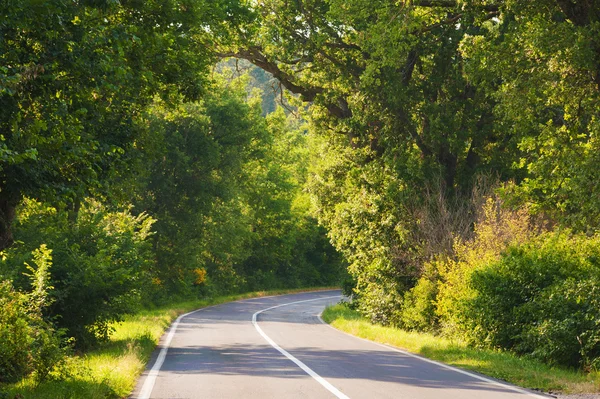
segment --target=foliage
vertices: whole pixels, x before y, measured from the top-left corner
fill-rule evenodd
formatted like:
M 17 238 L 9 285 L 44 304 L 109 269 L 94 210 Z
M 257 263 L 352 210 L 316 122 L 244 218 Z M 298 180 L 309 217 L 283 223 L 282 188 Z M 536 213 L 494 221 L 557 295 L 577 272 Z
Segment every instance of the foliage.
M 406 291 L 403 298 L 401 320 L 401 325 L 404 329 L 434 333 L 439 331 L 439 318 L 436 312 L 436 301 L 438 296 L 439 286 L 438 264 L 435 260 L 426 264 L 424 272 L 418 280 L 414 287 Z
M 528 214 L 527 209 L 511 210 L 496 196 L 490 197 L 480 200 L 476 194 L 472 200 L 476 209 L 473 233 L 464 237 L 455 235 L 451 251 L 425 263 L 422 273 L 416 284 L 404 296 L 405 302 L 402 307 L 402 326 L 407 329 L 432 332 L 441 332 L 446 335 L 456 336 L 462 338 L 463 329 L 469 329 L 464 324 L 462 307 L 471 300 L 474 294 L 469 280 L 475 271 L 483 268 L 490 262 L 498 259 L 503 251 L 510 245 L 526 241 L 534 234 Z M 468 221 L 468 215 L 463 214 Z
M 464 324 L 463 308 L 475 295 L 470 280 L 474 272 L 485 267 L 491 262 L 497 260 L 508 246 L 525 242 L 534 235 L 526 208 L 515 211 L 505 207 L 503 203 L 496 198 L 488 198 L 481 210 L 474 228 L 474 235 L 471 240 L 464 242 L 458 239 L 454 244 L 455 257 L 435 263 L 439 274 L 438 293 L 436 299 L 436 312 L 445 334 L 462 336 L 470 333 L 470 326 Z
M 596 0 L 576 7 L 574 2 L 552 1 L 538 1 L 529 3 L 509 2 L 501 8 L 502 16 L 498 25 L 488 24 L 483 27 L 487 37 L 473 35 L 462 42 L 461 51 L 467 60 L 466 68 L 469 78 L 497 102 L 494 111 L 495 123 L 517 143 L 518 161 L 512 166 L 523 178 L 512 192 L 522 201 L 532 203 L 534 211 L 549 214 L 556 220 L 579 231 L 594 232 L 598 227 L 599 204 L 596 197 L 588 194 L 598 191 L 596 172 L 598 146 L 597 133 L 600 128 L 598 110 L 600 95 L 599 51 L 598 30 L 600 26 L 599 4 Z
M 599 40 L 600 17 L 596 0 L 581 4 L 574 2 L 546 0 L 525 3 L 492 1 L 394 2 L 384 0 L 318 1 L 290 4 L 277 0 L 261 2 L 260 11 L 243 20 L 225 38 L 217 35 L 216 52 L 247 60 L 275 76 L 285 88 L 311 103 L 309 114 L 321 134 L 337 133 L 346 147 L 371 151 L 399 180 L 417 190 L 438 177 L 450 195 L 468 193 L 476 175 L 493 171 L 503 180 L 516 179 L 518 196 L 566 223 L 584 230 L 597 225 L 598 203 L 584 194 L 597 189 L 593 163 L 597 161 L 598 102 L 600 98 Z
M 302 190 L 306 181 L 309 158 L 306 125 L 298 121 L 292 116 L 286 117 L 282 108 L 267 117 L 269 138 L 263 149 L 264 156 L 259 163 L 248 164 L 249 176 L 247 196 L 252 226 L 252 241 L 250 255 L 242 265 L 248 278 L 247 289 L 287 287 L 330 284 L 337 282 L 340 276 L 341 260 L 326 238 L 324 229 L 318 226 L 316 220 L 309 216 L 310 208 L 310 199 Z
M 51 251 L 44 244 L 33 252 L 35 268 L 27 265 L 27 269 L 31 272 L 29 278 L 31 285 L 31 291 L 26 293 L 15 290 L 10 281 L 0 281 L 0 383 L 14 382 L 30 374 L 35 372 L 35 380 L 40 382 L 46 379 L 49 373 L 56 365 L 62 361 L 65 354 L 63 339 L 63 332 L 54 328 L 52 324 L 42 314 L 52 302 L 50 294 L 53 288 L 50 284 L 49 277 L 49 270 L 52 263 Z
M 179 92 L 187 98 L 197 98 L 201 93 L 209 57 L 198 42 L 205 31 L 199 26 L 215 7 L 210 2 L 169 0 L 158 3 L 131 1 L 87 1 L 80 4 L 58 0 L 44 1 L 27 0 L 16 2 L 1 2 L 0 13 L 2 17 L 0 48 L 0 239 L 0 249 L 12 244 L 11 224 L 15 216 L 14 210 L 23 195 L 62 204 L 75 204 L 91 191 L 110 191 L 106 184 L 106 176 L 120 165 L 133 145 L 138 132 L 134 122 L 157 92 L 167 98 L 176 97 Z
M 344 304 L 338 304 L 325 309 L 322 316 L 325 321 L 334 327 L 350 334 L 387 345 L 392 345 L 404 350 L 463 369 L 472 370 L 520 386 L 529 388 L 537 391 L 573 393 L 586 393 L 595 394 L 599 389 L 598 371 L 587 373 L 582 371 L 547 365 L 538 360 L 519 356 L 513 353 L 484 348 L 474 348 L 461 341 L 438 336 L 429 333 L 417 332 L 372 324 L 357 312 L 350 309 Z
M 519 353 L 528 354 L 549 362 L 570 366 L 598 367 L 600 356 L 600 305 L 595 294 L 600 283 L 599 244 L 598 237 L 571 236 L 567 233 L 556 233 L 540 237 L 527 244 L 513 247 L 497 261 L 474 273 L 471 279 L 475 296 L 466 307 L 465 314 L 466 322 L 471 326 L 469 337 L 487 345 L 511 349 Z
M 69 336 L 75 338 L 76 345 L 83 347 L 95 344 L 99 340 L 106 340 L 110 331 L 110 324 L 121 319 L 122 315 L 137 308 L 141 290 L 148 284 L 151 262 L 150 244 L 147 240 L 154 220 L 145 214 L 134 216 L 127 210 L 119 212 L 110 212 L 98 202 L 89 200 L 83 205 L 74 223 L 68 220 L 68 214 L 34 200 L 26 199 L 20 210 L 15 228 L 17 235 L 23 242 L 12 247 L 6 253 L 6 258 L 2 267 L 6 274 L 11 273 L 16 283 L 24 287 L 26 282 L 19 274 L 22 264 L 30 258 L 30 249 L 43 243 L 52 249 L 54 266 L 50 269 L 50 279 L 54 287 L 49 296 L 53 303 L 44 309 L 46 315 L 52 318 L 59 328 L 64 328 Z M 38 295 L 35 289 L 32 295 Z
M 600 226 L 597 177 L 600 83 L 599 3 L 544 0 L 529 2 L 505 1 L 419 1 L 403 2 L 358 0 L 297 2 L 261 1 L 259 10 L 230 30 L 230 36 L 216 36 L 215 52 L 249 61 L 276 77 L 284 87 L 309 104 L 305 111 L 312 135 L 317 136 L 309 186 L 319 223 L 326 227 L 333 244 L 347 259 L 361 310 L 375 321 L 398 324 L 402 306 L 410 323 L 424 327 L 429 323 L 403 305 L 405 300 L 432 316 L 429 304 L 438 291 L 431 283 L 417 281 L 426 263 L 436 258 L 451 271 L 440 270 L 443 323 L 454 324 L 449 298 L 467 293 L 460 280 L 477 267 L 469 261 L 443 260 L 454 255 L 454 238 L 470 241 L 477 203 L 468 204 L 471 193 L 481 175 L 493 175 L 500 183 L 515 182 L 503 189 L 505 201 L 556 224 L 593 234 Z M 505 244 L 500 236 L 497 248 L 488 247 L 490 259 L 498 256 Z M 414 293 L 403 294 L 417 284 Z
M 415 245 L 410 240 L 409 228 L 415 226 L 406 207 L 395 206 L 406 200 L 411 193 L 393 173 L 374 161 L 362 166 L 356 166 L 369 157 L 369 153 L 347 149 L 333 137 L 331 141 L 318 137 L 313 130 L 311 134 L 311 167 L 307 188 L 312 198 L 314 210 L 321 224 L 326 227 L 332 243 L 349 263 L 348 271 L 355 283 L 354 295 L 360 307 L 372 320 L 388 324 L 398 324 L 398 305 L 401 301 L 403 293 L 417 276 L 418 266 L 415 261 Z
M 215 87 L 215 95 L 207 96 L 202 103 L 189 103 L 172 110 L 158 104 L 147 114 L 148 132 L 140 146 L 143 163 L 139 166 L 142 171 L 141 176 L 135 176 L 138 196 L 137 207 L 147 210 L 158 219 L 155 228 L 157 233 L 154 237 L 157 262 L 157 275 L 163 288 L 172 293 L 188 294 L 192 286 L 194 268 L 206 268 L 210 280 L 216 278 L 216 271 L 221 267 L 231 270 L 231 265 L 244 259 L 243 248 L 246 240 L 244 208 L 238 199 L 244 172 L 243 167 L 258 149 L 255 143 L 260 142 L 264 125 L 258 112 L 244 102 L 239 90 Z

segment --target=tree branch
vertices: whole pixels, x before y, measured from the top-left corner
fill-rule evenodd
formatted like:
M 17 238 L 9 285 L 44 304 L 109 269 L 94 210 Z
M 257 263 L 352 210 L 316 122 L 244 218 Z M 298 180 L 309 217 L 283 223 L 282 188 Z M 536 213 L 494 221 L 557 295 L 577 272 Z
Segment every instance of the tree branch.
M 216 53 L 218 57 L 223 58 L 232 57 L 244 59 L 248 61 L 267 72 L 280 81 L 285 88 L 294 94 L 300 95 L 302 100 L 308 102 L 313 102 L 319 94 L 323 93 L 325 89 L 321 87 L 311 86 L 300 86 L 293 81 L 293 77 L 284 71 L 282 71 L 276 63 L 268 60 L 264 54 L 262 54 L 260 47 L 253 46 L 246 49 L 242 49 L 237 52 Z M 329 102 L 324 104 L 331 115 L 342 119 L 351 117 L 352 113 L 347 102 L 343 97 L 338 97 L 337 104 Z
M 414 0 L 409 3 L 414 6 L 425 7 L 436 7 L 455 8 L 459 7 L 458 2 L 453 0 Z M 486 5 L 477 6 L 475 7 L 487 11 L 499 11 L 499 4 L 490 4 Z

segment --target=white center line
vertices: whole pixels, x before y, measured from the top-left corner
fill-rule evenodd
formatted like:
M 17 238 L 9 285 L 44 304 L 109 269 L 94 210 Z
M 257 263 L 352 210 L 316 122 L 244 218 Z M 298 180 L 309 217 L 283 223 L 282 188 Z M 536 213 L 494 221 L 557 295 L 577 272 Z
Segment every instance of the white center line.
M 301 361 L 282 348 L 269 337 L 260 327 L 257 322 L 257 316 L 266 311 L 282 307 L 300 303 L 336 298 L 341 298 L 340 294 L 335 296 L 323 297 L 314 299 L 292 302 L 271 307 L 261 310 L 253 314 L 252 319 L 252 323 L 261 336 L 272 346 L 286 357 L 293 362 L 310 376 L 323 386 L 339 399 L 348 399 L 350 398 L 340 391 Z
M 220 305 L 212 305 L 189 312 L 179 316 L 173 323 L 170 328 L 163 345 L 155 362 L 145 379 L 137 399 L 149 399 L 151 395 L 158 375 L 165 360 L 171 342 L 175 334 L 179 324 L 183 318 L 189 315 L 219 306 Z M 245 299 L 229 302 L 231 303 L 246 302 L 250 302 L 253 300 L 259 300 L 276 297 L 281 295 L 272 295 L 268 296 Z M 253 317 L 253 324 L 255 319 L 255 314 Z M 326 298 L 318 298 L 322 300 Z M 262 311 L 268 310 L 267 308 Z

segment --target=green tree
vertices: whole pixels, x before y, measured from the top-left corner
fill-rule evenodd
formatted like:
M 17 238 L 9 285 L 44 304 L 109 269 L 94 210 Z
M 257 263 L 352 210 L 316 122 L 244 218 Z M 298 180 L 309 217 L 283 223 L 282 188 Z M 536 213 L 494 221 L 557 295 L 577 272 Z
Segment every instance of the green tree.
M 474 209 L 462 205 L 470 196 L 479 175 L 493 173 L 501 181 L 515 180 L 517 199 L 538 204 L 531 209 L 544 211 L 560 222 L 588 231 L 598 229 L 598 198 L 588 194 L 597 191 L 598 71 L 598 3 L 545 0 L 532 2 L 428 1 L 323 0 L 292 2 L 269 0 L 252 9 L 256 12 L 234 34 L 222 38 L 215 50 L 220 55 L 245 59 L 275 76 L 284 87 L 310 104 L 307 114 L 312 130 L 327 141 L 320 149 L 310 188 L 315 197 L 320 221 L 328 228 L 333 242 L 345 255 L 362 293 L 381 292 L 390 294 L 381 314 L 384 319 L 393 319 L 404 290 L 413 284 L 423 258 L 425 241 L 437 241 L 418 233 L 427 223 L 423 215 L 457 214 L 437 249 L 438 253 L 452 251 L 452 237 L 469 231 L 462 229 L 475 219 Z M 374 313 L 381 302 L 379 293 L 373 297 Z M 428 201 L 432 193 L 441 201 Z
M 27 0 L 1 3 L 0 78 L 0 249 L 12 244 L 11 224 L 15 216 L 15 208 L 23 195 L 68 204 L 76 211 L 86 193 L 102 187 L 106 174 L 116 166 L 133 144 L 137 133 L 133 122 L 157 92 L 168 98 L 179 92 L 188 98 L 197 98 L 202 89 L 208 58 L 200 43 L 205 19 L 215 15 L 216 6 L 198 1 L 141 2 L 137 1 L 92 1 L 76 2 Z
M 246 94 L 242 81 L 231 83 L 228 88 L 224 82 L 214 84 L 211 93 L 207 93 L 201 102 L 183 104 L 173 109 L 156 103 L 147 117 L 147 133 L 139 143 L 140 164 L 134 168 L 142 173 L 134 177 L 139 187 L 137 207 L 146 210 L 157 218 L 155 244 L 159 279 L 168 291 L 184 293 L 192 287 L 196 269 L 205 268 L 211 279 L 220 267 L 231 271 L 232 265 L 247 257 L 243 248 L 248 234 L 245 207 L 240 197 L 243 184 L 248 177 L 244 169 L 248 161 L 261 157 L 260 143 L 266 135 L 266 126 L 257 102 L 252 105 L 246 103 Z

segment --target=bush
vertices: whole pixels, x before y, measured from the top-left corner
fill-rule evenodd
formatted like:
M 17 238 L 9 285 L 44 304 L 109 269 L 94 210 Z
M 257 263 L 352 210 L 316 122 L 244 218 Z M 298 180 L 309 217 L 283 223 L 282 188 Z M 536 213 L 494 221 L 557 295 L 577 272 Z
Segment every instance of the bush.
M 600 278 L 596 274 L 588 280 L 578 281 L 572 278 L 559 282 L 544 292 L 540 298 L 539 320 L 526 328 L 523 335 L 523 344 L 520 349 L 531 353 L 534 357 L 542 359 L 548 362 L 573 366 L 580 365 L 586 370 L 595 369 L 600 369 Z
M 31 359 L 30 347 L 35 336 L 32 325 L 31 318 L 28 312 L 27 305 L 28 299 L 26 295 L 15 291 L 9 280 L 0 283 L 0 382 L 13 382 L 18 380 L 33 370 Z
M 48 292 L 51 288 L 48 281 L 49 274 L 48 269 L 51 264 L 50 250 L 43 246 L 34 252 L 34 257 L 37 268 L 27 266 L 31 272 L 32 292 L 26 293 L 16 291 L 9 280 L 0 282 L 0 383 L 15 382 L 34 372 L 38 381 L 44 380 L 52 369 L 64 358 L 65 350 L 62 344 L 63 332 L 55 330 L 51 324 L 42 317 L 42 310 L 50 304 Z
M 476 296 L 470 283 L 471 277 L 475 271 L 484 268 L 490 263 L 498 260 L 503 252 L 508 246 L 528 241 L 533 234 L 527 209 L 513 210 L 504 207 L 503 203 L 499 199 L 491 197 L 486 200 L 478 211 L 477 220 L 475 224 L 473 237 L 466 241 L 456 239 L 453 248 L 454 256 L 439 260 L 434 264 L 439 276 L 438 291 L 436 299 L 436 312 L 444 335 L 462 338 L 468 337 L 471 332 L 472 326 L 465 319 L 465 312 L 464 307 Z
M 526 244 L 510 248 L 500 260 L 472 274 L 471 283 L 476 296 L 465 307 L 465 330 L 472 341 L 495 347 L 510 349 L 518 353 L 530 355 L 550 363 L 569 366 L 598 367 L 600 354 L 600 237 L 570 236 L 564 232 L 542 236 Z
M 436 301 L 438 290 L 438 283 L 437 262 L 431 262 L 425 265 L 425 270 L 415 286 L 410 290 L 405 293 L 401 315 L 403 328 L 410 330 L 429 332 L 437 332 L 439 328 L 439 319 L 436 313 Z
M 403 298 L 403 294 L 406 290 L 406 286 L 390 262 L 375 260 L 371 266 L 369 274 L 365 273 L 364 278 L 359 278 L 357 282 L 358 304 L 358 309 L 362 315 L 368 318 L 373 323 L 380 324 L 386 326 L 401 326 L 401 311 Z
M 111 323 L 120 320 L 123 315 L 138 308 L 142 290 L 151 288 L 152 254 L 150 244 L 147 240 L 153 220 L 144 214 L 135 217 L 130 211 L 111 212 L 96 201 L 85 201 L 74 221 L 69 219 L 67 213 L 33 200 L 25 200 L 19 211 L 18 222 L 15 227 L 15 237 L 25 243 L 17 244 L 8 250 L 4 268 L 13 271 L 14 282 L 24 288 L 26 284 L 19 272 L 23 270 L 21 265 L 30 258 L 31 246 L 46 243 L 53 249 L 54 265 L 50 272 L 55 288 L 50 294 L 54 302 L 46 311 L 47 315 L 54 319 L 59 328 L 64 328 L 69 336 L 74 338 L 78 348 L 90 346 L 108 338 Z

